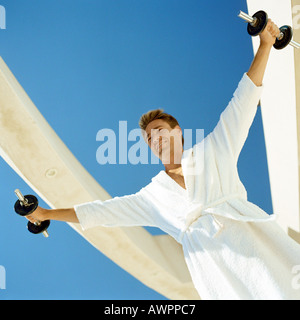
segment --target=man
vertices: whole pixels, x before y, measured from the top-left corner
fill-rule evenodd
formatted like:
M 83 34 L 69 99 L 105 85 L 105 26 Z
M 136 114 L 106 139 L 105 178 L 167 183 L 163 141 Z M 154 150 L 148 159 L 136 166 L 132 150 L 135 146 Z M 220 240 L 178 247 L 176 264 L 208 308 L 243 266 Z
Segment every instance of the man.
M 247 200 L 247 193 L 239 178 L 237 170 L 237 160 L 246 139 L 255 115 L 262 90 L 262 83 L 270 52 L 279 32 L 278 27 L 269 19 L 266 29 L 260 36 L 260 46 L 248 72 L 243 77 L 230 103 L 220 116 L 220 120 L 214 130 L 206 138 L 189 150 L 183 151 L 182 144 L 182 131 L 176 119 L 160 110 L 152 110 L 141 117 L 140 124 L 145 140 L 151 149 L 161 160 L 165 168 L 156 175 L 148 185 L 135 194 L 77 205 L 73 208 L 47 210 L 40 207 L 27 218 L 32 222 L 50 219 L 78 223 L 85 229 L 98 226 L 156 226 L 172 236 L 182 245 L 185 259 L 194 284 L 202 299 L 300 299 L 300 292 L 292 287 L 292 267 L 300 264 L 300 246 L 285 234 L 274 221 L 274 217 L 267 214 L 261 209 Z

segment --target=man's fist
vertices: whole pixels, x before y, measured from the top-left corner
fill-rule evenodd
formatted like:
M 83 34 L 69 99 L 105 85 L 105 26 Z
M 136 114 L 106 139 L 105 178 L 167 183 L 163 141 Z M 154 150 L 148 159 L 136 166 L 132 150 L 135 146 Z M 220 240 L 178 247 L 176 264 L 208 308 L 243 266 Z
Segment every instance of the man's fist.
M 39 222 L 43 222 L 41 221 L 47 220 L 45 213 L 46 209 L 41 208 L 43 207 L 38 206 L 34 212 L 24 217 L 26 218 L 32 223 Z
M 261 45 L 267 44 L 265 45 L 273 46 L 275 42 L 277 37 L 280 35 L 280 31 L 277 25 L 270 19 L 268 19 L 268 22 L 266 27 L 262 33 L 260 35 L 260 39 Z

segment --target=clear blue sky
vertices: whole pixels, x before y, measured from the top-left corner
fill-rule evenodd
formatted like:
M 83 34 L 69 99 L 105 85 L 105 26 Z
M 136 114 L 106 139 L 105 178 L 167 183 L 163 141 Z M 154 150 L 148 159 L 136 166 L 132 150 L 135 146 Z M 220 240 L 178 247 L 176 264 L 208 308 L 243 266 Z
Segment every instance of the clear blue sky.
M 140 115 L 152 108 L 163 108 L 177 118 L 182 128 L 193 129 L 204 129 L 205 136 L 214 128 L 221 113 L 229 101 L 243 73 L 247 71 L 253 58 L 251 38 L 246 31 L 246 24 L 236 16 L 240 9 L 247 12 L 246 1 L 152 0 L 1 0 L 0 4 L 6 8 L 7 30 L 0 30 L 0 54 L 34 103 L 59 136 L 82 164 L 108 192 L 112 197 L 134 193 L 149 182 L 152 176 L 162 169 L 162 165 L 100 165 L 96 160 L 96 151 L 101 143 L 95 139 L 97 132 L 105 127 L 118 133 L 119 120 L 128 121 L 128 131 L 137 128 Z M 13 209 L 16 198 L 13 191 L 19 187 L 24 194 L 34 193 L 0 157 L 0 266 L 4 266 L 6 271 L 6 290 L 0 290 L 0 299 L 166 299 L 144 285 L 117 266 L 83 239 L 65 223 L 53 222 L 49 230 L 50 238 L 30 234 L 26 229 L 26 220 L 16 215 Z M 248 192 L 248 199 L 272 214 L 272 208 L 261 114 L 259 109 L 238 162 L 240 177 Z M 161 234 L 161 230 L 147 229 L 154 234 Z

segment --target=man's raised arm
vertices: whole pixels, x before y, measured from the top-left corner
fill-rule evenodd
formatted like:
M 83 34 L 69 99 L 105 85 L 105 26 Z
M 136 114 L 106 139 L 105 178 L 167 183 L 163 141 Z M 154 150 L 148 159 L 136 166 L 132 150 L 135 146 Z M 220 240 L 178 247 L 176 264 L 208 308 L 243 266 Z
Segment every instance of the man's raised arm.
M 240 152 L 246 140 L 257 110 L 257 106 L 262 92 L 262 84 L 271 49 L 276 40 L 276 36 L 280 33 L 278 27 L 269 19 L 266 29 L 260 34 L 260 45 L 248 72 L 242 78 L 229 104 L 221 114 L 219 122 L 210 135 L 220 155 L 228 155 L 230 159 L 237 163 Z
M 276 40 L 276 38 L 280 33 L 279 28 L 273 23 L 271 19 L 269 19 L 268 23 L 264 31 L 260 35 L 260 45 L 258 50 L 247 74 L 248 76 L 256 86 L 262 86 L 263 79 L 268 61 L 271 49 Z

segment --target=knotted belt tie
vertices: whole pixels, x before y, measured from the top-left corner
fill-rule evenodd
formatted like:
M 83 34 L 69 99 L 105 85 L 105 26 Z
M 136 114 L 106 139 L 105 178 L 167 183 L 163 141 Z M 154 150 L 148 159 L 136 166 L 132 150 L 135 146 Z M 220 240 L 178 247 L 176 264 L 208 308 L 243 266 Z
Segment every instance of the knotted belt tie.
M 239 194 L 231 194 L 218 199 L 215 201 L 205 205 L 200 205 L 195 207 L 188 213 L 186 217 L 185 226 L 182 231 L 180 235 L 180 240 L 182 240 L 183 236 L 193 223 L 194 223 L 201 217 L 207 216 L 207 215 L 211 216 L 211 222 L 215 225 L 209 227 L 213 227 L 213 234 L 209 235 L 213 237 L 223 228 L 222 222 L 221 224 L 214 216 L 218 216 L 226 218 L 237 221 L 248 222 L 266 222 L 275 220 L 275 214 L 267 215 L 263 210 L 258 207 L 256 207 L 264 213 L 264 214 L 255 217 L 244 215 L 238 213 L 234 210 L 230 212 L 227 212 L 218 208 L 216 209 L 215 207 L 222 203 L 223 203 L 235 198 L 239 198 L 243 200 Z

